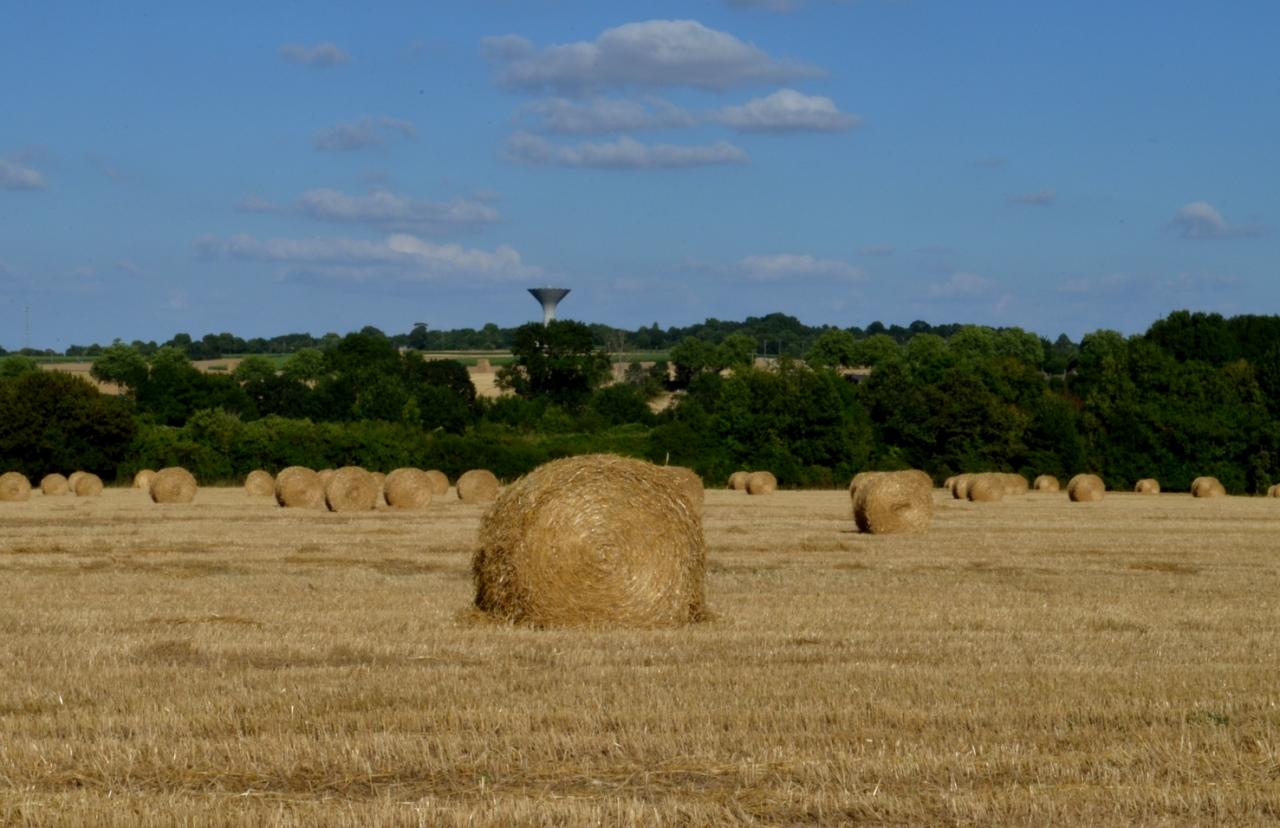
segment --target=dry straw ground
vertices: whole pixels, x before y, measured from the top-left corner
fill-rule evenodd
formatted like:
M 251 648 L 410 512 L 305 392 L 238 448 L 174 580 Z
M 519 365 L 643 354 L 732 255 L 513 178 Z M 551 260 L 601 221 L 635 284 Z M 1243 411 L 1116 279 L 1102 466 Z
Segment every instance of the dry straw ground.
M 1110 493 L 1101 503 L 1069 504 L 1065 494 L 1022 494 L 992 505 L 956 501 L 936 491 L 933 527 L 924 535 L 872 536 L 855 532 L 845 490 L 751 498 L 720 490 L 706 492 L 707 594 L 714 621 L 660 631 L 540 631 L 483 623 L 471 613 L 470 557 L 482 508 L 444 497 L 425 511 L 340 514 L 284 509 L 235 489 L 203 489 L 194 504 L 157 510 L 141 492 L 112 489 L 97 498 L 42 497 L 0 508 L 0 824 L 186 825 L 837 824 L 1273 824 L 1280 816 L 1280 519 L 1275 500 Z

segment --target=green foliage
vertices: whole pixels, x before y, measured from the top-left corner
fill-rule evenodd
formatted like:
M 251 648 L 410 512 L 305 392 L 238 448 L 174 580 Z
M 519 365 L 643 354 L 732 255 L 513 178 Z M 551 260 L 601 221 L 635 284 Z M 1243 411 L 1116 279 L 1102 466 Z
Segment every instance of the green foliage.
M 498 385 L 528 399 L 546 397 L 557 404 L 577 407 L 586 402 L 592 391 L 608 378 L 610 371 L 608 355 L 595 346 L 590 328 L 580 322 L 555 320 L 545 325 L 534 323 L 526 324 L 516 330 L 511 348 L 516 364 L 500 368 L 497 375 Z
M 22 355 L 10 355 L 0 361 L 0 379 L 11 379 L 19 377 L 25 374 L 40 371 L 39 365 L 34 358 Z
M 830 329 L 819 336 L 805 356 L 806 362 L 813 367 L 850 367 L 855 364 L 857 357 L 857 342 L 849 331 L 838 329 Z
M 80 469 L 93 472 L 108 480 L 113 477 L 117 466 L 123 461 L 135 432 L 131 406 L 127 401 L 102 395 L 84 379 L 60 372 L 38 370 L 0 381 L 0 468 L 19 470 L 34 481 L 53 471 L 65 473 Z

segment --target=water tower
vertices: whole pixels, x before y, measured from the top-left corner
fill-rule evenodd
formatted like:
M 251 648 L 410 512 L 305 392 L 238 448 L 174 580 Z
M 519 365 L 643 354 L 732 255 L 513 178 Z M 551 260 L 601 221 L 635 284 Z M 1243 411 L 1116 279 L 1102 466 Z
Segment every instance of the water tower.
M 571 289 L 545 287 L 547 288 L 532 288 L 527 290 L 539 301 L 543 309 L 543 322 L 544 326 L 555 319 L 555 310 L 560 301 L 569 293 Z

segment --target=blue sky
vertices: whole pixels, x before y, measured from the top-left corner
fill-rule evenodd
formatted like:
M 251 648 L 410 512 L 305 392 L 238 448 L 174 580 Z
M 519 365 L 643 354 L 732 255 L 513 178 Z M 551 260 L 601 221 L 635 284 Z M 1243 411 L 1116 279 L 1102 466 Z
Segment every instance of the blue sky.
M 17 3 L 7 5 L 0 61 L 0 347 L 22 347 L 28 307 L 32 347 L 225 331 L 247 336 L 351 330 L 369 324 L 397 333 L 422 320 L 437 328 L 520 323 L 540 316 L 524 287 L 549 284 L 573 288 L 561 316 L 636 328 L 783 311 L 812 324 L 931 321 L 1018 325 L 1052 337 L 1110 327 L 1134 333 L 1174 308 L 1280 313 L 1280 162 L 1279 6 L 1272 2 L 1051 3 L 902 0 L 715 0 L 639 3 L 473 0 L 469 2 L 346 4 Z

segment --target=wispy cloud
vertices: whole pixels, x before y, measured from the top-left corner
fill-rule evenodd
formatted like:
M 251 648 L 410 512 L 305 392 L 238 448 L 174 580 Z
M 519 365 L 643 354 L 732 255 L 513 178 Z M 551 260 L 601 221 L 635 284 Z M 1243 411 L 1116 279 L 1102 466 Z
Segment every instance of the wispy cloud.
M 508 138 L 504 155 L 509 161 L 531 165 L 625 170 L 675 169 L 724 164 L 744 164 L 750 161 L 749 155 L 742 149 L 728 142 L 720 141 L 707 145 L 646 144 L 625 136 L 614 141 L 598 143 L 583 143 L 571 146 L 554 144 L 541 137 L 525 132 L 519 132 Z
M 1050 188 L 1046 188 L 1039 191 L 1009 195 L 1007 198 L 1008 203 L 1013 205 L 1028 206 L 1052 206 L 1056 200 L 1056 194 L 1054 190 Z
M 520 116 L 534 128 L 556 133 L 577 134 L 615 132 L 686 127 L 696 124 L 697 117 L 680 107 L 658 98 L 648 98 L 642 101 L 602 97 L 594 97 L 584 101 L 575 101 L 560 96 L 538 100 L 522 106 Z
M 322 42 L 310 46 L 296 43 L 287 43 L 280 46 L 278 52 L 281 58 L 291 63 L 323 68 L 331 68 L 349 63 L 351 59 L 349 53 L 331 42 Z
M 364 116 L 355 121 L 342 123 L 318 131 L 314 138 L 314 148 L 321 151 L 352 151 L 383 146 L 394 138 L 414 139 L 417 135 L 416 127 L 409 121 L 388 116 L 375 117 Z
M 47 185 L 43 175 L 36 169 L 14 160 L 8 160 L 0 158 L 0 189 L 29 191 L 45 189 Z
M 455 199 L 448 201 L 433 201 L 413 198 L 384 190 L 376 190 L 366 195 L 352 195 L 326 188 L 307 190 L 292 204 L 280 205 L 255 197 L 246 198 L 237 205 L 240 210 L 247 212 L 297 215 L 325 222 L 363 225 L 398 231 L 437 233 L 473 229 L 501 221 L 500 213 L 489 199 Z
M 866 277 L 862 268 L 840 260 L 819 258 L 808 254 L 773 254 L 749 256 L 738 261 L 735 270 L 753 280 L 763 282 L 781 282 L 807 279 L 849 281 L 860 281 Z
M 745 84 L 783 82 L 822 74 L 811 64 L 775 59 L 759 48 L 728 33 L 712 29 L 694 20 L 653 20 L 626 24 L 603 31 L 594 41 L 582 41 L 539 48 L 527 39 L 513 34 L 484 40 L 483 53 L 495 68 L 497 83 L 508 89 L 528 91 L 551 90 L 562 94 L 581 95 L 612 89 L 679 87 L 721 90 Z
M 945 280 L 933 283 L 928 289 L 928 296 L 937 299 L 970 299 L 982 297 L 990 294 L 995 286 L 993 281 L 974 273 L 961 271 L 953 273 Z
M 896 248 L 892 245 L 886 244 L 878 244 L 874 245 L 866 245 L 859 248 L 858 253 L 864 256 L 891 256 L 896 252 Z
M 1186 204 L 1177 212 L 1169 224 L 1183 239 L 1202 240 L 1211 240 L 1260 236 L 1264 229 L 1259 225 L 1238 226 L 1230 225 L 1224 220 L 1219 211 L 1207 202 L 1198 201 Z
M 825 132 L 848 131 L 861 123 L 857 117 L 840 111 L 832 99 L 820 96 L 810 96 L 791 89 L 782 89 L 764 97 L 753 99 L 742 105 L 723 108 L 716 113 L 715 120 L 742 132 L 820 131 Z

